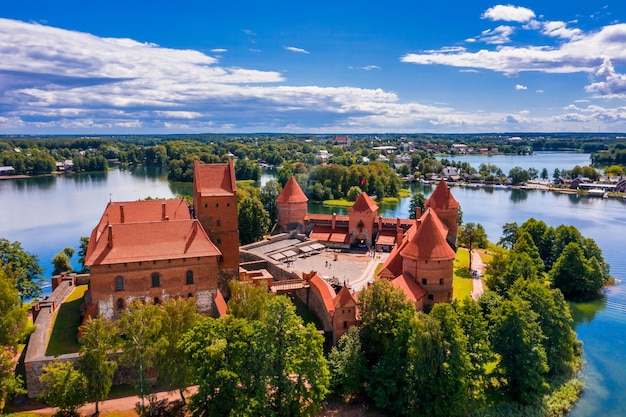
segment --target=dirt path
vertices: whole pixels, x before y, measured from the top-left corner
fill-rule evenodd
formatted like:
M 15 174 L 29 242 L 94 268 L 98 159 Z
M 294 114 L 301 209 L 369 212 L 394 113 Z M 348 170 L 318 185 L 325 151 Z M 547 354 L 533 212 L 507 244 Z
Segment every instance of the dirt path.
M 472 250 L 472 256 L 471 271 L 477 271 L 479 275 L 472 278 L 473 287 L 472 292 L 472 297 L 475 301 L 483 294 L 484 290 L 483 282 L 482 277 L 485 271 L 485 266 L 483 262 L 479 252 Z

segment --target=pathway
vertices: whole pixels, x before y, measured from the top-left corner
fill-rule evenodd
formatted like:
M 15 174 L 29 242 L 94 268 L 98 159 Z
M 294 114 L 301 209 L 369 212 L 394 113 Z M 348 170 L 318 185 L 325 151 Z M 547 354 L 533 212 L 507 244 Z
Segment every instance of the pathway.
M 480 255 L 476 250 L 472 250 L 472 259 L 471 270 L 479 272 L 479 276 L 472 278 L 473 286 L 472 293 L 472 297 L 475 301 L 483 294 L 484 290 L 483 284 L 482 277 L 485 271 L 485 266 Z

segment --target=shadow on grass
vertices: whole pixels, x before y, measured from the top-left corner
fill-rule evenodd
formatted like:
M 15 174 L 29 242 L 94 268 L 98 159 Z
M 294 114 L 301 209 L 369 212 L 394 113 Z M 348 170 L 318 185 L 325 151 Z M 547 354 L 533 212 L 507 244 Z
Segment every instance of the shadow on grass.
M 84 300 L 84 296 L 72 301 L 63 303 L 59 309 L 46 351 L 46 356 L 52 356 L 78 352 L 80 346 L 78 340 L 78 330 L 80 323 L 80 307 Z

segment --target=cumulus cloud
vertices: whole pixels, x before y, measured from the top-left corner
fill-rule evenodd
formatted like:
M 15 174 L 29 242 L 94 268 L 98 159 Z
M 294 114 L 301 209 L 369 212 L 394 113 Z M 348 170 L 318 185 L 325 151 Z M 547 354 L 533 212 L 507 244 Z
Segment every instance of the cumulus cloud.
M 543 22 L 542 25 L 541 33 L 547 36 L 560 38 L 565 39 L 578 39 L 582 37 L 583 33 L 580 29 L 576 28 L 568 28 L 566 23 L 561 21 L 549 21 L 547 22 Z
M 530 9 L 523 7 L 508 5 L 497 5 L 488 9 L 483 13 L 482 18 L 494 21 L 506 21 L 523 23 L 535 18 L 535 13 Z
M 430 65 L 437 64 L 465 68 L 486 69 L 503 73 L 509 76 L 514 76 L 521 72 L 568 73 L 587 72 L 593 74 L 605 58 L 626 63 L 626 50 L 623 46 L 626 41 L 626 24 L 617 24 L 603 27 L 597 32 L 582 34 L 576 38 L 555 46 L 501 46 L 492 50 L 483 49 L 474 52 L 465 50 L 456 52 L 449 52 L 445 49 L 430 52 L 406 54 L 401 58 L 402 62 L 412 63 L 422 65 Z
M 491 44 L 502 44 L 510 42 L 510 37 L 515 31 L 514 27 L 501 25 L 493 29 L 488 29 L 482 32 L 480 36 L 476 40 Z
M 602 96 L 614 98 L 626 98 L 626 75 L 617 73 L 610 59 L 606 58 L 597 70 L 595 75 L 600 81 L 595 82 L 585 87 L 586 91 Z
M 291 46 L 285 46 L 284 49 L 292 52 L 305 54 L 309 54 L 309 52 L 308 51 L 304 49 Z
M 515 89 L 518 90 L 527 90 L 527 86 L 519 84 L 516 84 Z

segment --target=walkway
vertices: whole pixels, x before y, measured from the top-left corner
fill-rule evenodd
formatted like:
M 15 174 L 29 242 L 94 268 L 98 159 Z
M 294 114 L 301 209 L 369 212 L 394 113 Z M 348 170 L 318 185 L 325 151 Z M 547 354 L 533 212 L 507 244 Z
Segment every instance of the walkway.
M 473 282 L 472 297 L 475 301 L 483 294 L 484 290 L 482 278 L 485 272 L 485 266 L 480 255 L 476 250 L 472 250 L 472 254 L 471 259 L 472 259 L 471 266 L 471 271 L 477 271 L 479 275 L 475 277 L 474 276 L 472 280 Z

